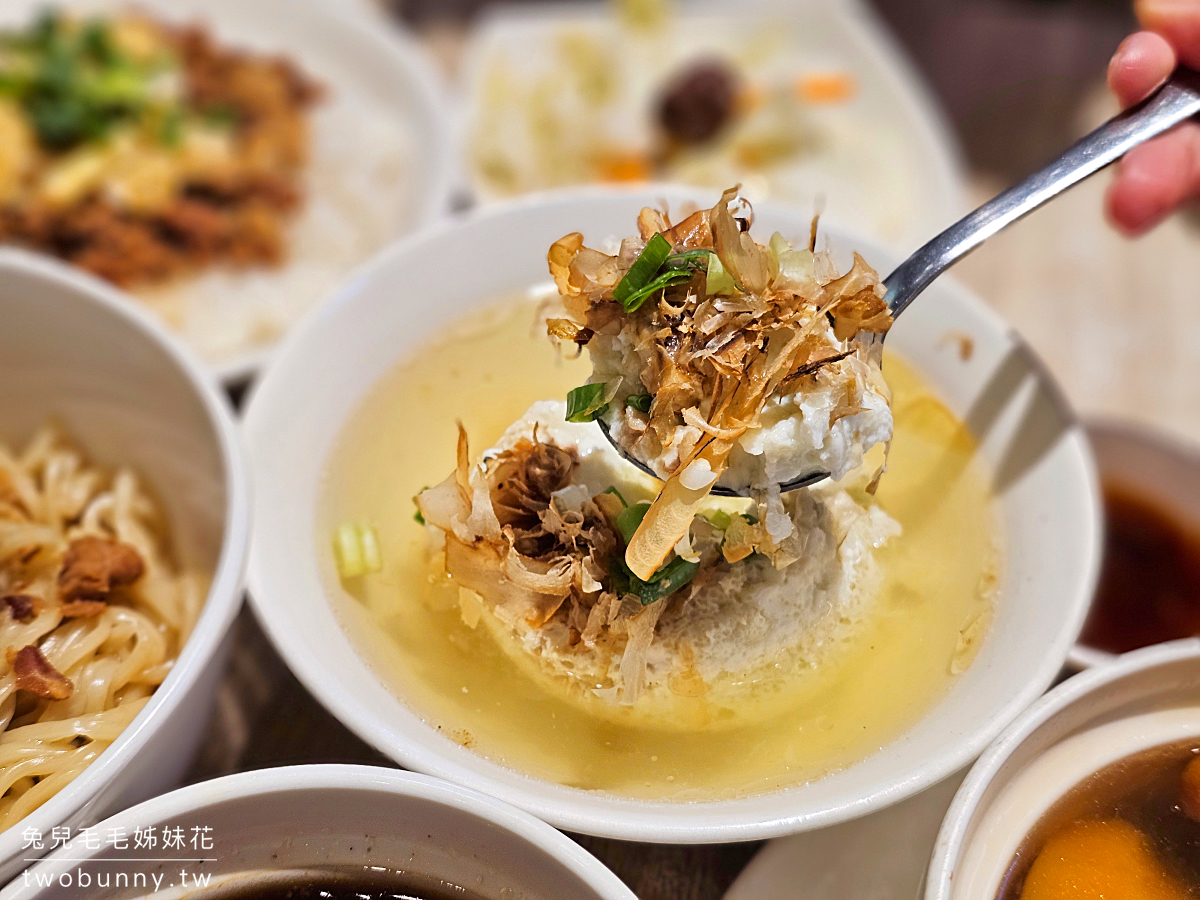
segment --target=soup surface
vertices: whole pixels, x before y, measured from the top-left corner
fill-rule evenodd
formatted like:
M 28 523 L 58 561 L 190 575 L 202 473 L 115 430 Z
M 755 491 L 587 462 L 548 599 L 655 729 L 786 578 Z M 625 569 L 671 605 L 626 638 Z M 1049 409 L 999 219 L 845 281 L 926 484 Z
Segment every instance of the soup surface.
M 1104 562 L 1096 597 L 1080 639 L 1090 647 L 1120 653 L 1161 642 L 1200 635 L 1200 532 L 1154 500 L 1120 482 L 1106 481 L 1103 486 L 1106 530 Z
M 723 706 L 681 697 L 676 713 L 648 721 L 629 708 L 577 699 L 501 651 L 487 628 L 469 629 L 458 614 L 457 589 L 431 565 L 426 530 L 414 520 L 413 494 L 447 476 L 455 459 L 456 418 L 466 426 L 474 456 L 487 447 L 536 400 L 563 397 L 589 374 L 588 360 L 561 360 L 535 323 L 533 302 L 509 299 L 455 327 L 383 378 L 350 420 L 330 459 L 316 540 L 331 601 L 344 626 L 373 668 L 399 698 L 450 738 L 506 766 L 575 787 L 653 799 L 711 799 L 771 790 L 812 779 L 865 758 L 906 729 L 933 705 L 973 656 L 985 635 L 997 586 L 997 520 L 973 437 L 903 361 L 891 355 L 884 366 L 894 393 L 896 436 L 876 499 L 904 530 L 880 552 L 885 584 L 865 622 L 827 652 L 820 666 L 778 665 L 743 679 L 740 702 Z M 376 527 L 384 565 L 382 573 L 341 583 L 337 577 L 329 541 L 334 529 L 347 521 Z
M 1010 866 L 997 900 L 1089 900 L 1112 897 L 1122 900 L 1178 900 L 1200 897 L 1200 739 L 1150 749 L 1107 767 L 1081 783 L 1058 802 L 1046 814 L 1023 843 Z

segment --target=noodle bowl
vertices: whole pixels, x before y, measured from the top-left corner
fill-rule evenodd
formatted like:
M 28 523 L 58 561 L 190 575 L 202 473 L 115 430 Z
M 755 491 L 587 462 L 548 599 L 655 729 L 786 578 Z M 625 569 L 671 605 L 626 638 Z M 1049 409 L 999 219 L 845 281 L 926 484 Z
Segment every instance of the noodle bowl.
M 0 753 L 0 883 L 6 883 L 43 850 L 55 828 L 74 831 L 176 784 L 200 746 L 222 673 L 231 625 L 239 607 L 249 519 L 249 492 L 232 414 L 211 379 L 191 356 L 146 314 L 104 283 L 42 255 L 0 248 L 0 545 Z M 62 435 L 40 429 L 47 421 L 61 425 Z M 41 848 L 28 836 L 41 834 Z
M 167 555 L 159 510 L 134 473 L 123 468 L 111 476 L 91 464 L 52 427 L 44 427 L 19 456 L 0 444 L 0 594 L 5 608 L 0 613 L 0 644 L 5 651 L 0 667 L 0 813 L 0 830 L 11 826 L 56 793 L 113 742 L 169 672 L 198 615 L 207 588 L 203 579 L 193 572 L 177 573 Z M 74 575 L 88 560 L 80 548 L 101 548 L 134 566 L 123 578 L 95 572 Z

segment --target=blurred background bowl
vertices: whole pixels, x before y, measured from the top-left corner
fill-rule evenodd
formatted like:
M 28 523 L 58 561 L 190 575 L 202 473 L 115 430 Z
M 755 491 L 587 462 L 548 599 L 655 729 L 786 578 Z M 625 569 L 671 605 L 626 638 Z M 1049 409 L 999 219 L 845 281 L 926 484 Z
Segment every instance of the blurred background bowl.
M 1144 542 L 1157 543 L 1167 552 L 1166 544 L 1177 544 L 1184 549 L 1183 567 L 1194 570 L 1200 562 L 1200 447 L 1150 426 L 1112 419 L 1094 419 L 1085 426 L 1106 496 L 1114 490 L 1139 502 L 1153 514 L 1149 524 L 1153 530 L 1141 531 L 1146 523 L 1114 521 L 1111 501 L 1106 498 L 1108 522 L 1105 557 L 1096 598 L 1080 639 L 1067 660 L 1074 669 L 1082 669 L 1112 661 L 1117 653 L 1144 645 L 1139 636 L 1160 641 L 1194 636 L 1200 621 L 1200 597 L 1184 585 L 1167 585 L 1166 592 L 1180 596 L 1162 596 L 1146 583 L 1139 598 L 1125 598 L 1133 606 L 1123 615 L 1118 607 L 1117 584 L 1105 584 L 1118 579 L 1124 584 L 1123 573 L 1110 569 L 1132 554 L 1145 553 Z M 1121 632 L 1130 610 L 1145 618 L 1132 634 Z M 1173 554 L 1166 552 L 1156 560 L 1163 565 L 1172 561 Z M 1192 581 L 1200 576 L 1199 571 L 1191 571 Z
M 1089 450 L 1082 431 L 1037 361 L 1006 324 L 950 279 L 939 280 L 899 321 L 887 338 L 977 436 L 999 500 L 1002 570 L 994 622 L 973 664 L 917 724 L 864 761 L 820 779 L 778 792 L 729 800 L 681 803 L 639 801 L 564 787 L 505 768 L 440 734 L 385 685 L 338 621 L 352 598 L 329 596 L 321 571 L 333 566 L 319 531 L 317 505 L 331 447 L 362 398 L 381 377 L 442 327 L 492 300 L 546 281 L 545 249 L 562 234 L 580 229 L 593 240 L 627 232 L 636 210 L 665 198 L 676 209 L 686 198 L 708 206 L 718 195 L 668 185 L 638 191 L 587 189 L 544 195 L 493 208 L 395 245 L 290 336 L 252 396 L 246 422 L 257 507 L 250 585 L 254 609 L 269 636 L 300 681 L 353 732 L 402 765 L 489 793 L 565 829 L 631 840 L 693 842 L 744 840 L 817 828 L 868 813 L 912 795 L 969 763 L 1013 718 L 1051 684 L 1077 634 L 1093 588 L 1099 553 L 1099 503 Z M 885 273 L 896 260 L 887 250 L 823 222 L 824 233 L 845 267 L 853 247 Z M 794 236 L 808 233 L 809 216 L 762 205 L 755 210 L 755 228 Z M 974 346 L 970 354 L 961 353 L 963 335 Z
M 109 847 L 89 852 L 78 841 L 48 858 L 0 894 L 8 900 L 61 897 L 59 888 L 37 888 L 36 880 L 86 872 L 93 882 L 98 873 L 156 873 L 167 878 L 157 897 L 237 897 L 236 887 L 265 883 L 284 872 L 300 875 L 319 867 L 383 868 L 458 887 L 445 892 L 481 900 L 540 898 L 559 900 L 634 900 L 634 896 L 614 874 L 572 840 L 530 816 L 486 796 L 419 775 L 374 767 L 324 765 L 278 768 L 228 776 L 175 791 L 115 815 L 97 827 L 102 835 L 117 827 L 132 836 L 136 829 L 184 828 L 188 849 L 122 852 Z M 103 889 L 93 887 L 86 896 L 110 899 L 147 896 L 145 888 Z M 198 873 L 213 876 L 210 890 L 183 890 L 180 868 L 190 877 Z M 192 828 L 209 828 L 210 848 L 191 848 Z M 157 857 L 207 857 L 204 861 L 151 861 Z M 128 856 L 152 858 L 121 863 Z
M 331 292 L 349 272 L 390 241 L 446 213 L 451 189 L 451 151 L 448 104 L 438 70 L 425 51 L 402 26 L 381 27 L 381 21 L 353 7 L 317 0 L 147 0 L 134 8 L 172 23 L 206 25 L 219 45 L 287 56 L 326 90 L 310 114 L 310 152 L 302 180 L 306 203 L 287 226 L 288 257 L 281 266 L 238 270 L 212 266 L 167 285 L 134 289 L 140 300 L 158 312 L 198 352 L 226 384 L 251 378 L 265 363 L 278 335 Z M 0 6 L 0 26 L 23 27 L 47 4 L 41 0 L 8 0 Z M 121 0 L 57 0 L 52 6 L 79 15 L 127 11 L 131 5 Z
M 793 204 L 803 215 L 822 208 L 833 218 L 908 253 L 969 211 L 962 153 L 935 100 L 889 33 L 854 4 L 814 2 L 781 3 L 744 1 L 734 8 L 722 3 L 691 2 L 672 6 L 652 25 L 631 23 L 633 5 L 560 2 L 529 4 L 501 3 L 486 7 L 470 34 L 461 62 L 464 103 L 460 153 L 464 180 L 479 201 L 488 202 L 518 193 L 597 181 L 671 180 L 718 189 L 740 182 L 749 201 Z M 714 139 L 663 160 L 658 155 L 659 101 L 670 85 L 698 64 L 717 62 L 732 76 L 739 100 Z
M 955 797 L 940 830 L 929 869 L 924 900 L 988 896 L 992 893 L 963 893 L 972 875 L 964 861 L 991 858 L 982 852 L 986 842 L 1004 841 L 1008 835 L 990 827 L 994 804 L 1006 787 L 1029 768 L 1030 764 L 1062 741 L 1091 728 L 1146 713 L 1195 706 L 1200 692 L 1200 640 L 1190 639 L 1163 644 L 1125 654 L 1109 664 L 1096 667 L 1061 684 L 1022 714 L 974 765 Z M 1129 754 L 1109 747 L 1118 758 Z M 1043 798 L 1047 804 L 1062 794 Z M 1079 780 L 1091 773 L 1079 773 Z
M 36 854 L 25 848 L 22 832 L 32 828 L 48 836 L 54 826 L 77 827 L 173 786 L 191 760 L 208 717 L 228 651 L 227 633 L 241 603 L 241 585 L 248 544 L 250 503 L 242 450 L 229 407 L 199 363 L 146 314 L 101 281 L 48 258 L 12 249 L 0 251 L 0 441 L 21 446 L 46 419 L 57 421 L 98 465 L 131 467 L 158 500 L 169 525 L 176 562 L 212 575 L 205 606 L 171 673 L 120 737 L 73 781 L 24 820 L 0 834 L 0 881 L 8 880 L 25 865 L 20 858 Z

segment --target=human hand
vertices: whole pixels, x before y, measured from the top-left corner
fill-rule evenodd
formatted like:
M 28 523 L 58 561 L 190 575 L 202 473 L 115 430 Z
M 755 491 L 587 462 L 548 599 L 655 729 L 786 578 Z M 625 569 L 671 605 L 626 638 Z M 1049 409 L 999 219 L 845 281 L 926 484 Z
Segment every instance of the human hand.
M 1115 226 L 1130 236 L 1146 232 L 1186 201 L 1200 199 L 1200 123 L 1189 122 L 1130 151 L 1120 163 L 1117 177 L 1107 192 L 1106 212 Z M 1166 80 L 1178 64 L 1200 70 L 1200 0 L 1136 0 L 1135 9 L 1143 30 L 1128 36 L 1117 49 L 1108 68 L 1108 84 L 1124 108 L 1141 101 Z

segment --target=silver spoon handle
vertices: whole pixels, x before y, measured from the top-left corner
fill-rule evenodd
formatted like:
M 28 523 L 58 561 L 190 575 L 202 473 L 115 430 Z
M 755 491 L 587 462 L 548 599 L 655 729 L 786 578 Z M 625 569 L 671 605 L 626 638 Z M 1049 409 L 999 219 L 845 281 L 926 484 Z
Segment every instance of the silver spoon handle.
M 915 252 L 885 279 L 887 301 L 894 315 L 898 314 L 941 273 L 990 237 L 1063 191 L 1117 160 L 1134 147 L 1200 113 L 1200 73 L 1180 67 L 1154 95 L 1110 120 L 1073 145 L 1055 161 L 1014 187 L 999 195 L 941 233 Z

